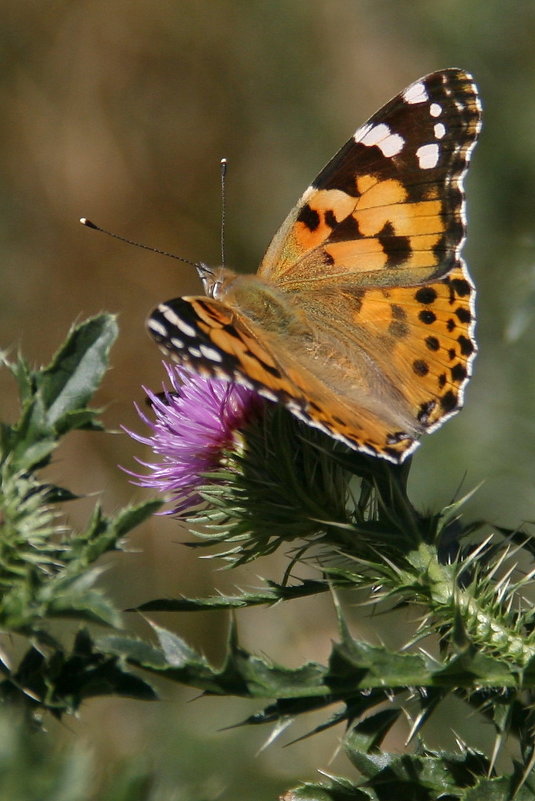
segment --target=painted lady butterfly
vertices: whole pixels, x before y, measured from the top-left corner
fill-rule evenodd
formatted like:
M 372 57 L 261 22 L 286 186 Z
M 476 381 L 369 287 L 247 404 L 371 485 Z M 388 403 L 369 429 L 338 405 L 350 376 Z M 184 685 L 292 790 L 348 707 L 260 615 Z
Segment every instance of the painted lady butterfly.
M 474 288 L 460 254 L 465 232 L 463 181 L 480 127 L 480 104 L 472 77 L 462 70 L 450 68 L 425 76 L 404 90 L 361 126 L 307 189 L 272 240 L 256 275 L 239 275 L 224 267 L 197 266 L 207 297 L 181 297 L 160 305 L 152 314 L 147 325 L 154 339 L 178 362 L 201 375 L 225 379 L 253 388 L 266 398 L 283 403 L 294 415 L 359 451 L 400 462 L 417 447 L 419 435 L 433 430 L 459 409 L 476 347 L 474 339 Z

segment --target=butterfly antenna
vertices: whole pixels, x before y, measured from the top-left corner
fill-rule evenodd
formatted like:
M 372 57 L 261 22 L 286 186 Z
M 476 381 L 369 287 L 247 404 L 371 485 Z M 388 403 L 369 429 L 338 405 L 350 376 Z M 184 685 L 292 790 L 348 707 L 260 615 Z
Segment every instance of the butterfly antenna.
M 225 195 L 225 182 L 227 167 L 227 158 L 222 158 L 220 164 L 221 192 L 221 223 L 220 236 L 221 258 L 221 262 L 222 266 L 225 266 L 225 250 L 224 245 L 225 223 L 226 200 Z
M 96 230 L 125 243 L 139 248 L 144 249 L 156 254 L 161 255 L 177 260 L 195 267 L 198 271 L 200 267 L 204 268 L 206 266 L 164 250 L 159 249 L 130 239 L 102 228 L 83 216 L 80 220 L 81 224 L 89 228 Z

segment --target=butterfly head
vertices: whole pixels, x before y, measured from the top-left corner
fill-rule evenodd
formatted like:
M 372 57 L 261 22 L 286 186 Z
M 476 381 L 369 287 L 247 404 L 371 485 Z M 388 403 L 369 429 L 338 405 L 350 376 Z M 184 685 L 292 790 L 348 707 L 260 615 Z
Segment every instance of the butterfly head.
M 204 291 L 207 296 L 216 299 L 220 299 L 224 297 L 229 284 L 235 279 L 236 275 L 234 272 L 222 266 L 216 267 L 211 267 L 199 261 L 195 266 L 203 284 Z

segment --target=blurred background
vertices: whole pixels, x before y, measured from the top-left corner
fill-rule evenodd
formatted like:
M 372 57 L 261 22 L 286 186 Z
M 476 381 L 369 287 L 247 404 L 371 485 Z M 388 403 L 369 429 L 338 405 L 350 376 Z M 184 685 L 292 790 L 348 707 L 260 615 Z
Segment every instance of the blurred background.
M 159 390 L 164 375 L 159 353 L 144 331 L 144 319 L 157 302 L 201 289 L 191 268 L 122 244 L 78 225 L 83 215 L 116 232 L 194 260 L 218 263 L 220 215 L 219 160 L 228 158 L 226 248 L 228 264 L 240 270 L 254 271 L 273 233 L 311 179 L 357 127 L 385 101 L 421 75 L 449 65 L 473 71 L 484 101 L 484 128 L 467 184 L 469 232 L 465 253 L 478 288 L 478 356 L 464 411 L 423 443 L 415 457 L 411 477 L 411 496 L 421 507 L 435 509 L 483 482 L 465 509 L 468 515 L 513 527 L 534 516 L 535 504 L 535 133 L 535 4 L 530 0 L 471 2 L 464 0 L 389 2 L 382 0 L 219 0 L 62 0 L 34 2 L 1 1 L 0 142 L 0 348 L 21 348 L 31 363 L 47 363 L 73 321 L 104 309 L 118 313 L 122 334 L 112 354 L 112 367 L 97 398 L 109 427 L 117 432 L 122 424 L 143 431 L 132 404 L 143 399 L 142 384 Z M 254 711 L 245 702 L 194 698 L 196 693 L 163 686 L 163 702 L 150 704 L 104 699 L 87 703 L 78 719 L 62 726 L 62 740 L 81 742 L 97 756 L 96 789 L 123 759 L 134 754 L 159 774 L 162 799 L 271 799 L 300 779 L 316 779 L 316 768 L 344 774 L 351 770 L 336 753 L 340 729 L 285 748 L 283 744 L 307 730 L 301 725 L 257 756 L 268 729 L 220 731 Z M 180 545 L 186 534 L 172 520 L 158 518 L 131 538 L 132 553 L 109 560 L 104 582 L 119 604 L 129 607 L 154 597 L 205 594 L 257 582 L 257 572 L 278 580 L 285 563 L 282 555 L 242 573 L 225 573 Z M 325 598 L 239 615 L 242 642 L 288 665 L 325 659 L 336 631 L 332 602 Z M 147 457 L 124 433 L 70 437 L 54 462 L 53 475 L 79 493 L 98 492 L 108 511 L 146 494 L 132 486 L 117 465 L 133 467 L 135 455 Z M 229 619 L 215 612 L 210 615 L 154 616 L 217 661 L 222 653 Z M 369 619 L 354 623 L 363 637 L 397 646 L 397 628 Z M 12 420 L 18 407 L 10 378 L 0 374 L 1 418 Z M 69 507 L 73 524 L 82 526 L 94 498 Z

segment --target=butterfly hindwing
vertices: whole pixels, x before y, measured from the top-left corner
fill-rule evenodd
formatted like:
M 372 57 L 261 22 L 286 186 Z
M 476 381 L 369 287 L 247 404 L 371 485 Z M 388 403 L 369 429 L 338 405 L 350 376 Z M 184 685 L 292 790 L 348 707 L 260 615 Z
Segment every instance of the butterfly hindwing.
M 366 408 L 353 408 L 341 397 L 331 397 L 320 379 L 302 365 L 289 348 L 279 342 L 277 348 L 270 348 L 251 324 L 238 316 L 224 303 L 209 297 L 182 297 L 160 304 L 153 312 L 148 322 L 149 331 L 160 347 L 186 368 L 205 377 L 232 381 L 254 390 L 269 400 L 282 403 L 298 418 L 352 447 L 372 455 L 382 455 L 393 461 L 399 461 L 405 453 L 416 448 L 415 431 L 401 432 Z

